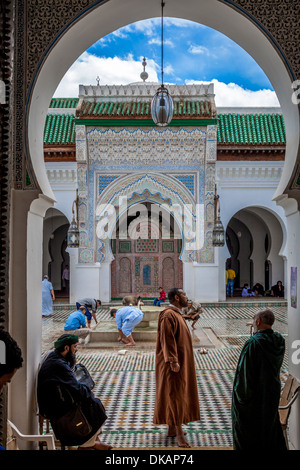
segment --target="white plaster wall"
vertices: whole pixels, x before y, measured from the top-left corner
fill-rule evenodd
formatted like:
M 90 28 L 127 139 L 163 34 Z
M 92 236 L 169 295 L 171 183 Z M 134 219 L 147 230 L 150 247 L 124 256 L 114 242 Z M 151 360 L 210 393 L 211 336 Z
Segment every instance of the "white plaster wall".
M 282 174 L 283 162 L 239 161 L 240 162 L 224 161 L 216 161 L 216 183 L 220 197 L 221 211 L 221 218 L 225 227 L 233 215 L 241 210 L 252 206 L 267 209 L 277 216 L 283 226 L 286 226 L 284 210 L 273 200 L 274 194 Z
M 211 265 L 193 265 L 194 283 L 194 293 L 193 300 L 199 301 L 203 303 L 208 302 L 214 302 L 218 301 L 219 289 L 219 266 L 217 264 Z
M 186 294 L 189 299 L 195 299 L 195 289 L 194 276 L 194 272 L 192 264 L 184 263 L 183 264 L 183 288 L 186 293 Z
M 77 299 L 84 297 L 90 297 L 101 300 L 103 302 L 109 302 L 111 298 L 110 264 L 106 263 L 100 264 L 101 263 L 89 264 L 78 263 L 78 249 L 74 248 L 67 248 L 70 258 L 70 303 L 74 304 Z
M 73 202 L 76 198 L 77 178 L 77 162 L 45 162 L 47 176 L 56 200 L 54 207 L 67 217 L 70 223 L 72 219 L 72 208 Z

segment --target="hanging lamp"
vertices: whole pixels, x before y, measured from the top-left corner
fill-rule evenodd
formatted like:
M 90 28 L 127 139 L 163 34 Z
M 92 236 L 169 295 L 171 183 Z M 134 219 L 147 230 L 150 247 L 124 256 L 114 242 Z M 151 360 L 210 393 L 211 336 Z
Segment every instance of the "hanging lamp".
M 68 230 L 67 235 L 67 243 L 68 247 L 73 248 L 79 248 L 80 242 L 80 234 L 78 226 L 78 188 L 76 191 L 76 198 L 73 202 L 72 206 L 72 210 L 73 218 Z M 76 217 L 75 214 L 74 206 L 75 204 L 76 212 Z
M 152 100 L 151 109 L 152 118 L 155 124 L 159 126 L 167 126 L 170 122 L 173 116 L 173 101 L 167 89 L 164 85 L 163 80 L 163 13 L 164 3 L 162 0 L 161 5 L 162 9 L 161 20 L 161 85 L 158 89 Z
M 225 233 L 223 225 L 220 219 L 220 198 L 218 194 L 217 196 L 217 189 L 215 184 L 214 208 L 214 226 L 212 234 L 212 245 L 215 247 L 221 247 L 225 245 Z

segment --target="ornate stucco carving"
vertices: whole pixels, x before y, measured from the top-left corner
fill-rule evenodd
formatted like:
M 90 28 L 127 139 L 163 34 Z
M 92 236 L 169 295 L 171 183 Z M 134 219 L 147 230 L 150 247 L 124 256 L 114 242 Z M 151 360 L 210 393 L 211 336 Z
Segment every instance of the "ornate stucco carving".
M 112 165 L 116 166 L 123 165 L 171 165 L 180 163 L 183 165 L 200 164 L 204 162 L 204 156 L 206 133 L 204 129 L 200 128 L 173 129 L 169 128 L 162 131 L 156 128 L 124 128 L 122 129 L 93 127 L 87 130 L 87 135 L 89 151 L 89 157 L 91 161 L 98 162 L 102 165 Z

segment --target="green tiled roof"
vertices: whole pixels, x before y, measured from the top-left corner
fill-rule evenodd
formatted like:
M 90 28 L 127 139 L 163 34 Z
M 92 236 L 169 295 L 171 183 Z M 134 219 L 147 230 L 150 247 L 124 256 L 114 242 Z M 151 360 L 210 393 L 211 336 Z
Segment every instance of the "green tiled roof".
M 226 114 L 218 114 L 218 143 L 223 144 L 260 144 L 285 144 L 286 140 L 284 121 L 282 114 L 239 114 L 230 113 Z
M 75 119 L 74 115 L 70 114 L 48 114 L 46 120 L 44 131 L 44 144 L 75 144 Z
M 77 98 L 53 98 L 50 103 L 49 108 L 76 108 L 78 104 L 79 99 Z
M 95 102 L 83 101 L 80 107 L 80 110 L 77 110 L 77 117 L 82 118 L 121 118 L 151 118 L 151 100 L 143 102 L 134 101 L 130 102 L 120 101 L 122 102 L 109 101 Z M 212 117 L 211 103 L 207 101 L 174 101 L 174 118 L 208 118 Z
M 259 145 L 284 145 L 286 141 L 285 129 L 283 116 L 280 114 L 232 114 L 218 114 L 218 144 Z M 44 144 L 75 144 L 75 126 L 76 118 L 71 114 L 48 114 L 46 119 L 44 135 Z M 95 113 L 100 112 L 100 104 L 95 110 Z

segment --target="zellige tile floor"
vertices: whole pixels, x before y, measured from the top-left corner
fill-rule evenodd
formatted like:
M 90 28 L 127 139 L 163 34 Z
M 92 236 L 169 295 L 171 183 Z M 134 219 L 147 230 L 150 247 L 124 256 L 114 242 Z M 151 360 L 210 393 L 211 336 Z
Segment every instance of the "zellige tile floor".
M 152 420 L 155 398 L 155 351 L 153 346 L 146 349 L 136 348 L 127 350 L 125 354 L 120 354 L 119 349 L 126 349 L 125 345 L 120 346 L 107 349 L 98 349 L 78 348 L 77 361 L 82 363 L 87 367 L 95 382 L 94 394 L 100 398 L 106 409 L 108 418 L 103 428 L 101 439 L 117 448 L 149 448 L 176 447 L 175 438 L 166 438 L 166 427 L 153 425 Z M 234 305 L 230 306 L 218 306 L 206 307 L 197 324 L 197 328 L 211 328 L 222 342 L 223 348 L 209 348 L 207 354 L 201 354 L 199 347 L 194 347 L 194 353 L 199 395 L 201 418 L 199 422 L 194 422 L 185 427 L 190 444 L 194 447 L 232 447 L 231 422 L 231 394 L 236 365 L 243 345 L 249 337 L 249 327 L 245 324 L 250 321 L 257 308 L 253 305 L 239 306 Z M 43 318 L 42 337 L 43 353 L 53 348 L 53 341 L 63 333 L 63 327 L 68 314 L 74 309 L 67 305 L 56 306 L 52 317 Z M 273 310 L 276 318 L 274 329 L 279 332 L 287 339 L 287 315 L 285 306 L 273 306 Z M 107 310 L 103 308 L 97 314 L 98 320 L 112 321 Z M 281 378 L 284 383 L 288 372 L 287 357 L 285 357 L 282 369 Z

